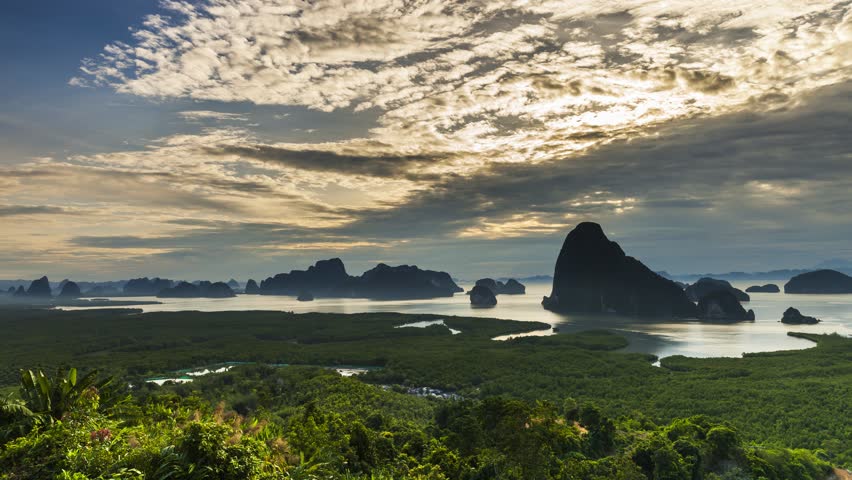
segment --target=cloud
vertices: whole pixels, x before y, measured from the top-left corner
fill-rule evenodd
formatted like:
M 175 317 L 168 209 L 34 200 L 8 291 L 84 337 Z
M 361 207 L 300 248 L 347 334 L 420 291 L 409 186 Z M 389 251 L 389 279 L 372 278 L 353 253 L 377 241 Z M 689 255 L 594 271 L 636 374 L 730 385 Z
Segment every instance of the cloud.
M 347 175 L 401 180 L 390 191 L 424 190 L 445 177 L 472 175 L 497 163 L 549 163 L 626 139 L 653 136 L 665 123 L 749 111 L 765 111 L 790 105 L 812 90 L 848 79 L 852 58 L 841 54 L 847 46 L 848 3 L 828 0 L 809 2 L 747 2 L 734 5 L 683 0 L 665 3 L 639 0 L 612 0 L 566 6 L 563 2 L 461 2 L 432 0 L 401 6 L 389 1 L 363 2 L 322 1 L 310 4 L 280 0 L 235 1 L 167 2 L 165 14 L 149 15 L 130 43 L 111 43 L 98 58 L 83 61 L 82 72 L 93 83 L 140 96 L 306 107 L 376 123 L 364 137 L 300 144 L 250 141 L 247 134 L 210 147 L 208 153 L 237 155 L 298 170 L 335 173 L 340 181 Z M 237 120 L 238 115 L 198 110 L 190 118 Z M 323 129 L 305 128 L 295 118 L 293 132 L 321 134 Z
M 852 84 L 846 82 L 797 99 L 793 106 L 767 111 L 730 113 L 722 116 L 679 120 L 656 126 L 655 135 L 613 140 L 604 145 L 560 157 L 559 150 L 546 152 L 539 161 L 485 163 L 461 174 L 454 165 L 463 164 L 468 155 L 389 157 L 391 145 L 360 140 L 325 144 L 264 144 L 240 129 L 211 130 L 199 135 L 174 135 L 155 142 L 146 149 L 49 160 L 2 171 L 2 178 L 10 181 L 0 200 L 11 205 L 60 205 L 71 199 L 87 212 L 69 223 L 46 211 L 25 222 L 8 221 L 7 231 L 18 240 L 4 249 L 64 262 L 97 261 L 104 271 L 148 258 L 151 265 L 173 270 L 162 255 L 181 255 L 201 271 L 226 263 L 237 269 L 267 268 L 261 259 L 280 258 L 291 269 L 329 255 L 351 256 L 366 268 L 373 260 L 391 258 L 452 270 L 463 257 L 467 271 L 483 271 L 495 261 L 487 252 L 524 253 L 525 265 L 537 265 L 530 273 L 546 271 L 563 234 L 580 220 L 601 221 L 627 248 L 658 268 L 683 272 L 682 264 L 698 270 L 745 269 L 738 261 L 754 263 L 756 269 L 776 265 L 780 251 L 791 267 L 814 263 L 813 252 L 841 251 L 852 230 L 852 215 L 847 209 L 852 167 L 847 131 L 850 120 Z M 425 171 L 438 171 L 433 178 L 417 177 Z M 47 240 L 33 235 L 47 232 Z
M 244 122 L 248 121 L 248 117 L 243 114 L 221 112 L 205 110 L 193 110 L 191 111 L 186 111 L 178 112 L 179 116 L 187 120 L 194 121 L 212 120 L 219 121 L 237 121 Z
M 286 238 L 286 242 L 328 240 L 327 236 L 320 233 L 313 233 L 308 229 L 285 224 L 226 221 L 201 221 L 187 222 L 182 219 L 166 222 L 172 225 L 171 231 L 165 231 L 158 235 L 120 235 L 76 236 L 69 240 L 72 244 L 83 247 L 114 249 L 154 249 L 173 250 L 177 249 L 218 250 L 237 245 L 241 248 L 250 248 L 271 245 Z
M 69 86 L 81 88 L 90 88 L 91 86 L 89 82 L 85 79 L 80 77 L 72 77 L 67 82 Z
M 78 203 L 124 205 L 148 209 L 191 210 L 210 210 L 236 213 L 241 211 L 240 205 L 211 196 L 195 195 L 179 175 L 172 172 L 148 170 L 144 171 L 133 171 L 97 166 L 83 166 L 70 163 L 56 162 L 50 165 L 31 167 L 10 174 L 18 182 L 6 195 L 16 194 L 25 198 L 43 197 L 59 204 L 65 199 L 72 198 Z
M 461 257 L 492 265 L 483 252 L 514 246 L 534 250 L 530 262 L 548 264 L 541 247 L 584 218 L 605 221 L 637 251 L 652 255 L 655 244 L 682 264 L 705 262 L 734 241 L 724 232 L 739 232 L 747 260 L 762 258 L 757 238 L 793 259 L 802 254 L 807 232 L 822 229 L 825 248 L 836 248 L 847 228 L 830 224 L 848 220 L 849 152 L 850 5 L 843 0 L 725 2 L 622 0 L 592 2 L 526 1 L 323 2 L 207 0 L 198 2 L 169 1 L 134 30 L 131 41 L 107 44 L 100 56 L 85 60 L 71 84 L 112 88 L 122 94 L 199 103 L 177 115 L 201 128 L 193 134 L 176 133 L 144 143 L 144 148 L 100 152 L 20 165 L 2 171 L 0 201 L 12 205 L 73 205 L 90 212 L 65 232 L 51 213 L 38 214 L 32 225 L 14 221 L 13 230 L 28 234 L 47 228 L 65 243 L 57 255 L 66 260 L 74 249 L 111 258 L 175 255 L 202 260 L 189 254 L 194 245 L 227 259 L 229 249 L 246 247 L 252 255 L 288 255 L 285 250 L 350 248 L 374 259 L 409 254 L 421 259 L 440 258 L 452 267 Z M 279 133 L 252 123 L 255 114 L 287 123 Z M 696 231 L 712 231 L 703 240 Z
M 81 212 L 63 207 L 51 206 L 21 205 L 0 205 L 0 217 L 26 216 L 37 215 L 59 215 L 78 214 Z
M 790 110 L 762 114 L 744 113 L 709 119 L 683 121 L 662 127 L 654 138 L 617 142 L 581 155 L 539 163 L 496 164 L 465 177 L 449 177 L 419 195 L 386 211 L 362 212 L 358 221 L 344 227 L 345 231 L 363 233 L 377 231 L 401 237 L 430 234 L 493 236 L 514 235 L 518 226 L 529 225 L 531 230 L 525 234 L 545 233 L 561 225 L 563 230 L 576 221 L 602 219 L 620 222 L 615 216 L 632 210 L 631 215 L 665 215 L 674 223 L 689 216 L 714 222 L 741 222 L 747 215 L 798 218 L 797 224 L 815 222 L 830 230 L 835 222 L 852 220 L 852 215 L 845 208 L 852 183 L 852 166 L 847 131 L 852 115 L 852 84 L 848 83 L 821 91 Z M 730 232 L 734 224 L 723 226 Z
M 243 269 L 248 265 L 256 265 L 271 274 L 280 272 L 269 270 L 271 260 L 288 258 L 292 261 L 292 268 L 303 268 L 315 260 L 306 260 L 301 256 L 320 257 L 340 255 L 340 251 L 350 255 L 360 251 L 391 248 L 400 242 L 364 239 L 343 236 L 316 229 L 303 228 L 281 223 L 265 223 L 230 221 L 199 221 L 188 219 L 177 219 L 168 223 L 174 228 L 161 232 L 157 235 L 83 235 L 72 237 L 67 242 L 76 249 L 100 251 L 103 257 L 133 255 L 146 258 L 152 263 L 179 262 L 185 270 L 190 265 L 206 266 L 212 263 L 234 263 L 234 268 Z
M 449 156 L 445 154 L 399 154 L 383 153 L 369 154 L 368 149 L 348 148 L 340 152 L 325 150 L 300 148 L 268 145 L 231 145 L 219 149 L 211 148 L 207 151 L 214 155 L 232 155 L 260 160 L 303 170 L 325 172 L 331 172 L 354 175 L 365 175 L 379 177 L 391 177 L 404 176 L 413 169 L 446 160 Z
M 754 99 L 784 100 L 847 78 L 851 60 L 846 54 L 848 3 L 828 0 L 809 2 L 740 2 L 735 5 L 681 0 L 665 3 L 635 0 L 613 0 L 567 6 L 562 2 L 451 2 L 434 0 L 402 6 L 386 1 L 352 3 L 333 0 L 309 4 L 287 1 L 260 0 L 248 3 L 220 0 L 194 3 L 172 2 L 165 5 L 172 15 L 151 15 L 134 34 L 133 43 L 110 43 L 99 58 L 86 60 L 81 69 L 91 82 L 134 95 L 306 107 L 329 112 L 341 109 L 378 110 L 378 124 L 369 137 L 402 152 L 408 149 L 477 154 L 459 172 L 488 162 L 542 161 L 544 147 L 552 154 L 566 154 L 606 143 L 613 138 L 648 134 L 659 122 L 772 106 Z M 608 132 L 600 138 L 574 136 L 583 131 Z

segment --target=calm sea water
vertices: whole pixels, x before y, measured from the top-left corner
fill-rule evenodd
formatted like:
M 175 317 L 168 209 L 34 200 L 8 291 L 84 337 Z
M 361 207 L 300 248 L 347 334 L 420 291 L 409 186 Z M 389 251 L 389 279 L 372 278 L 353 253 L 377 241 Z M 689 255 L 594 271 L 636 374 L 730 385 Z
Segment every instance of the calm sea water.
M 565 333 L 598 328 L 610 329 L 626 336 L 631 341 L 627 351 L 650 353 L 662 357 L 677 355 L 700 357 L 739 356 L 743 353 L 808 348 L 813 342 L 786 336 L 788 331 L 852 335 L 852 295 L 796 295 L 757 293 L 751 295 L 752 301 L 742 305 L 756 312 L 757 321 L 731 324 L 717 324 L 694 322 L 657 321 L 610 315 L 563 315 L 544 310 L 540 304 L 543 295 L 549 294 L 551 284 L 529 284 L 526 295 L 500 295 L 496 308 L 486 309 L 471 308 L 467 295 L 459 294 L 451 298 L 399 301 L 376 301 L 360 299 L 320 299 L 310 302 L 298 302 L 295 297 L 243 295 L 227 299 L 149 299 L 163 302 L 162 304 L 140 306 L 146 312 L 191 310 L 210 311 L 278 310 L 282 311 L 348 313 L 373 312 L 426 313 L 433 314 L 484 317 L 545 322 Z M 822 323 L 815 325 L 787 325 L 780 323 L 782 312 L 792 305 L 804 314 L 820 318 Z M 751 284 L 733 282 L 739 288 L 744 289 Z M 534 334 L 552 334 L 551 329 Z M 784 281 L 772 282 L 783 286 Z

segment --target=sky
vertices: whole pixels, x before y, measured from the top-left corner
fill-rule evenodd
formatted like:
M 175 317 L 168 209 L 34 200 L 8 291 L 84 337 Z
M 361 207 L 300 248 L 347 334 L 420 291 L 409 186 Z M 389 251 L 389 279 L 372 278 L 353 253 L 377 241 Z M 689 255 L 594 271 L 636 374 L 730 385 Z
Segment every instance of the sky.
M 318 259 L 341 257 L 353 275 L 380 263 L 417 265 L 465 278 L 551 274 L 563 238 L 580 221 L 596 221 L 629 253 L 653 268 L 673 273 L 751 271 L 814 266 L 828 259 L 852 260 L 852 2 L 829 0 L 605 0 L 568 2 L 547 0 L 468 1 L 114 0 L 10 0 L 0 20 L 0 278 L 51 277 L 100 280 L 159 275 L 174 278 L 259 278 L 308 266 Z

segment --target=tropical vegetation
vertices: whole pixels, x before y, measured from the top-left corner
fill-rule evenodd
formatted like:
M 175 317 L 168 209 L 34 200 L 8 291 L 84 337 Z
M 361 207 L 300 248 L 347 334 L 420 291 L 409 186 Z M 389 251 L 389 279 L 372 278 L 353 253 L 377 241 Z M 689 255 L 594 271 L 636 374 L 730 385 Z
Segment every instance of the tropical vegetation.
M 116 310 L 67 312 L 36 310 L 0 310 L 0 325 L 11 334 L 0 337 L 0 436 L 0 479 L 49 478 L 97 479 L 118 478 L 460 478 L 790 479 L 829 478 L 832 466 L 852 466 L 852 421 L 847 414 L 852 393 L 852 340 L 835 335 L 804 335 L 816 345 L 806 350 L 747 355 L 743 358 L 700 359 L 670 356 L 654 367 L 652 355 L 621 353 L 625 339 L 601 330 L 494 342 L 493 337 L 547 326 L 502 320 L 391 314 L 293 314 L 278 312 L 244 312 L 139 314 Z M 191 383 L 157 386 L 146 379 L 174 375 L 176 370 L 231 361 L 245 362 L 227 372 L 196 377 Z M 371 367 L 366 374 L 346 379 L 329 368 L 342 365 Z M 407 323 L 441 319 L 444 325 L 404 329 Z

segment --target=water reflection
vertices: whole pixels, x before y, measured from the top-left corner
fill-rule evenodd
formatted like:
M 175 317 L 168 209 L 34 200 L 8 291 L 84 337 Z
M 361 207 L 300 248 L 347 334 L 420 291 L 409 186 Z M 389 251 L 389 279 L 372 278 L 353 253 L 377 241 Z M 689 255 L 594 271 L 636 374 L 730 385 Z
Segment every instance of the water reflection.
M 752 301 L 744 305 L 756 311 L 757 321 L 731 324 L 720 324 L 696 322 L 662 322 L 610 315 L 563 315 L 544 310 L 539 303 L 543 295 L 549 294 L 550 284 L 532 284 L 527 286 L 527 295 L 500 295 L 496 308 L 484 309 L 471 307 L 467 296 L 463 294 L 450 298 L 402 301 L 376 301 L 361 299 L 318 299 L 312 302 L 298 302 L 294 297 L 243 295 L 226 299 L 159 299 L 163 304 L 140 306 L 145 312 L 194 310 L 198 311 L 253 310 L 346 313 L 375 312 L 426 313 L 442 315 L 470 316 L 545 322 L 558 329 L 558 333 L 568 333 L 591 329 L 610 329 L 626 336 L 631 341 L 625 351 L 649 353 L 662 357 L 673 355 L 684 355 L 697 357 L 726 356 L 736 357 L 745 352 L 754 352 L 808 348 L 814 344 L 806 340 L 786 336 L 787 331 L 852 334 L 852 295 L 795 295 L 760 293 L 751 294 Z M 822 319 L 822 323 L 815 325 L 786 325 L 779 322 L 784 310 L 792 305 L 806 314 Z M 535 334 L 553 334 L 552 329 Z M 749 284 L 735 284 L 744 290 Z

